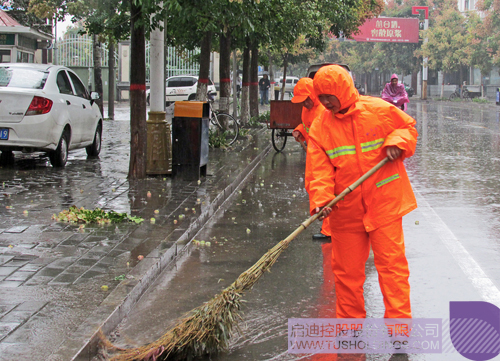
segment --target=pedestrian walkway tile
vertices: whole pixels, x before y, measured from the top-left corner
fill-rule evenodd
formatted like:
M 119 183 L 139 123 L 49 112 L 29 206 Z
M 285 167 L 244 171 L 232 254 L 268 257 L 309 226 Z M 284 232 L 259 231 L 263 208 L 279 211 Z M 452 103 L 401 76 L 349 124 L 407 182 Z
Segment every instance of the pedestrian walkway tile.
M 12 227 L 4 231 L 4 233 L 21 233 L 25 231 L 25 230 L 29 228 L 29 226 L 14 226 L 16 227 Z

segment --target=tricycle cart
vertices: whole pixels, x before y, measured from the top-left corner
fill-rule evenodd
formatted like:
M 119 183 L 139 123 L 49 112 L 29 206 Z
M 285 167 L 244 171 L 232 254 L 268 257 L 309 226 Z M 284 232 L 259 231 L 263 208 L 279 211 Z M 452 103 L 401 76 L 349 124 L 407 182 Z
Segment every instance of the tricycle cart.
M 463 98 L 467 98 L 472 99 L 472 98 L 481 97 L 481 88 L 480 86 L 466 85 L 468 86 L 463 86 Z
M 267 127 L 272 130 L 272 143 L 274 148 L 277 152 L 281 152 L 285 147 L 288 136 L 292 136 L 292 132 L 298 125 L 302 123 L 301 119 L 302 109 L 302 103 L 295 104 L 290 101 L 282 101 L 274 100 L 270 102 L 270 120 Z

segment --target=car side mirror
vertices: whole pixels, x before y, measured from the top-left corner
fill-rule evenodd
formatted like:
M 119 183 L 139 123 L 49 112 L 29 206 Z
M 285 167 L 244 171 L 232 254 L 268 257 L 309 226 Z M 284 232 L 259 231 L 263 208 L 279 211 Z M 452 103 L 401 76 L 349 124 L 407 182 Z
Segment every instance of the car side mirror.
M 95 100 L 100 99 L 100 96 L 98 92 L 91 92 L 90 97 L 91 98 L 90 103 L 93 104 Z

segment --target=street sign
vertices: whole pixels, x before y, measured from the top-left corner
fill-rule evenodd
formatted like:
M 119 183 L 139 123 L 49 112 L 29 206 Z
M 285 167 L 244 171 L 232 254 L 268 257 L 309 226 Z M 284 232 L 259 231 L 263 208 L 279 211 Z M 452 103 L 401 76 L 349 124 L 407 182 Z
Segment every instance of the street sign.
M 361 42 L 393 42 L 414 43 L 418 43 L 419 39 L 419 20 L 416 18 L 374 18 L 366 21 L 363 25 L 359 27 L 360 33 L 351 37 L 353 40 Z

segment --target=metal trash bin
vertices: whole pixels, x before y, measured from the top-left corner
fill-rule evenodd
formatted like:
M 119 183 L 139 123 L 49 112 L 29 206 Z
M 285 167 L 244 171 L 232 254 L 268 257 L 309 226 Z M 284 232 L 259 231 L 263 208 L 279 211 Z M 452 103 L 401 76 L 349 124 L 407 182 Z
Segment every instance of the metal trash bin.
M 180 176 L 185 180 L 197 180 L 202 176 L 206 176 L 208 160 L 209 144 L 209 106 L 207 102 L 185 101 L 175 102 L 174 115 L 172 122 L 172 176 Z
M 147 122 L 147 162 L 146 173 L 150 175 L 171 174 L 171 159 L 172 155 L 171 136 L 170 125 L 165 120 L 165 112 L 149 112 L 149 119 Z

